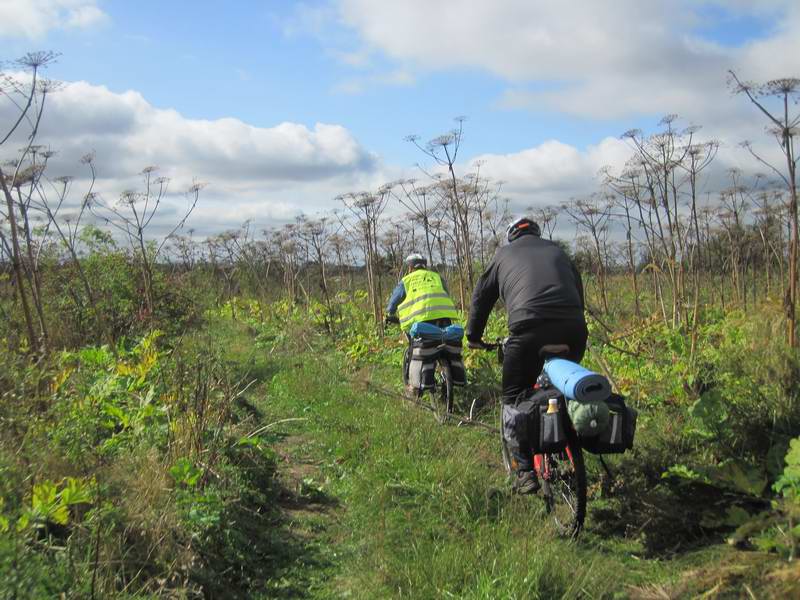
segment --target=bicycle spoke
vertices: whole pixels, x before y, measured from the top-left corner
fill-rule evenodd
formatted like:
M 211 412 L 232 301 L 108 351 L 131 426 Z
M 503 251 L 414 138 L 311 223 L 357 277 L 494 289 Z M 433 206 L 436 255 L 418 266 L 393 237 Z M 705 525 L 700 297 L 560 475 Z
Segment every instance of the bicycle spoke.
M 574 539 L 579 533 L 582 527 L 585 511 L 585 477 L 580 474 L 579 469 L 583 469 L 582 455 L 578 456 L 576 464 L 573 457 L 577 456 L 577 452 L 573 451 L 573 456 L 565 452 L 546 456 L 547 474 L 545 481 L 545 502 L 547 511 L 551 514 L 559 534 Z
M 575 511 L 575 507 L 573 501 L 572 495 L 570 493 L 569 495 L 563 492 L 562 491 L 562 496 L 572 512 L 574 513 Z
M 447 367 L 438 362 L 435 374 L 435 387 L 430 391 L 431 397 L 431 407 L 437 420 L 442 425 L 449 419 L 452 408 L 450 404 L 452 400 L 448 397 L 452 392 L 452 385 L 445 370 Z

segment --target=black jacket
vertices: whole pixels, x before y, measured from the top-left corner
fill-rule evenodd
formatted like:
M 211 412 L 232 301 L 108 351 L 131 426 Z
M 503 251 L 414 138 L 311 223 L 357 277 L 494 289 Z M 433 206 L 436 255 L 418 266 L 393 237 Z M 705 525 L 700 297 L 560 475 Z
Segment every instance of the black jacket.
M 584 320 L 584 294 L 581 276 L 568 256 L 557 244 L 533 235 L 523 235 L 504 247 L 499 248 L 491 262 L 477 283 L 472 296 L 471 307 L 466 333 L 468 340 L 478 340 L 482 336 L 490 313 L 498 297 L 503 300 L 508 316 L 508 326 L 510 331 L 523 328 L 531 321 L 542 320 Z

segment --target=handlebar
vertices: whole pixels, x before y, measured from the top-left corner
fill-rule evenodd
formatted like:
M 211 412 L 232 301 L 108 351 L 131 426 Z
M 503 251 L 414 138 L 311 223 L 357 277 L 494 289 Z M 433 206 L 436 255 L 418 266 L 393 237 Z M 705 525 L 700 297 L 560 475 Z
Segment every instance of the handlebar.
M 486 351 L 494 350 L 499 347 L 499 343 L 491 343 L 481 340 L 477 342 L 473 341 L 468 341 L 467 344 L 469 348 L 473 349 L 488 350 Z
M 482 340 L 475 342 L 468 341 L 468 348 L 481 349 L 487 351 L 497 350 L 498 362 L 502 365 L 504 358 L 504 349 L 506 338 L 499 338 L 492 342 L 486 342 Z
M 476 342 L 472 341 L 468 341 L 468 347 L 475 349 L 481 349 L 489 351 L 497 349 L 505 345 L 506 339 L 504 338 L 499 338 L 492 342 L 487 342 L 483 340 L 480 340 Z

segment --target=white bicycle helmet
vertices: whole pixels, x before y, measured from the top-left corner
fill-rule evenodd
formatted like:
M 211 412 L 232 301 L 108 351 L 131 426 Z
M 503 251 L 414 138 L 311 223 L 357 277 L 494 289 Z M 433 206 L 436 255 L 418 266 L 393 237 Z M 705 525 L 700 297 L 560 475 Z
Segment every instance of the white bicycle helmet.
M 423 266 L 427 266 L 427 259 L 420 253 L 415 252 L 405 257 L 405 264 L 409 267 Z

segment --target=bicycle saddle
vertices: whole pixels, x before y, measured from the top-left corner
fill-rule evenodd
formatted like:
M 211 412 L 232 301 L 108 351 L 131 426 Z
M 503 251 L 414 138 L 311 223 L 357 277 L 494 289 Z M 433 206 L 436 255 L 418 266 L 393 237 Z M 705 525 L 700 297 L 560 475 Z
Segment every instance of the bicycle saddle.
M 545 357 L 564 356 L 570 354 L 570 349 L 569 345 L 565 344 L 552 344 L 542 346 L 538 353 L 540 357 Z

